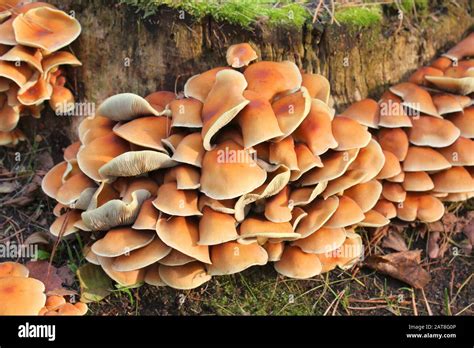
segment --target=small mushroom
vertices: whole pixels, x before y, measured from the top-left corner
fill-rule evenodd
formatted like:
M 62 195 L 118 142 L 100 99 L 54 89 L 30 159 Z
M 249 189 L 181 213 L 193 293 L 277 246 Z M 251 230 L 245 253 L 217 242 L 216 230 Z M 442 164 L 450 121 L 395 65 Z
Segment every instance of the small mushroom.
M 208 273 L 211 275 L 224 275 L 238 273 L 252 266 L 259 265 L 265 265 L 268 261 L 268 255 L 264 248 L 257 243 L 241 244 L 234 241 L 231 241 L 217 245 L 212 246 L 210 250 L 212 264 L 208 265 Z
M 234 68 L 240 68 L 249 65 L 250 62 L 258 58 L 256 53 L 252 47 L 247 43 L 242 43 L 238 44 L 235 44 L 228 47 L 226 55 L 226 59 L 228 64 Z
M 286 246 L 281 257 L 281 259 L 274 264 L 275 270 L 279 273 L 290 278 L 301 279 L 307 279 L 315 276 L 321 273 L 322 269 L 321 263 L 317 255 L 303 252 L 298 246 Z
M 294 92 L 300 88 L 302 83 L 302 76 L 297 66 L 292 62 L 288 61 L 278 62 L 263 61 L 251 65 L 245 69 L 244 76 L 248 83 L 247 89 L 258 93 L 267 100 L 271 100 L 278 94 L 290 93 Z

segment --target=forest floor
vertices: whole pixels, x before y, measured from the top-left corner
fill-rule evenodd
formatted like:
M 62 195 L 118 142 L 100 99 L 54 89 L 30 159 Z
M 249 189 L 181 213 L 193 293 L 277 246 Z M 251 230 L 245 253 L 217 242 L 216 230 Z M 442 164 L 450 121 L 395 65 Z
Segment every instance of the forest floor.
M 421 266 L 428 271 L 432 279 L 423 290 L 415 290 L 407 284 L 359 265 L 348 271 L 336 270 L 309 280 L 293 280 L 278 275 L 270 264 L 265 267 L 254 267 L 236 275 L 215 277 L 198 289 L 187 291 L 178 291 L 168 288 L 157 288 L 146 285 L 135 289 L 116 289 L 101 302 L 89 304 L 91 315 L 321 315 L 474 315 L 473 255 L 463 249 L 466 238 L 461 231 L 474 218 L 474 199 L 467 202 L 447 206 L 448 213 L 443 226 L 444 256 L 433 260 L 427 257 L 427 236 L 433 226 L 422 224 L 409 224 L 395 221 L 387 228 L 401 232 L 402 239 L 410 250 L 422 249 Z M 54 218 L 52 211 L 54 203 L 41 192 L 41 179 L 49 168 L 61 159 L 51 158 L 50 153 L 62 153 L 53 149 L 58 147 L 57 140 L 60 136 L 51 136 L 46 129 L 33 129 L 32 133 L 37 133 L 33 142 L 26 142 L 15 148 L 0 148 L 0 243 L 14 242 L 23 243 L 31 234 L 47 236 L 49 227 Z M 87 232 L 83 235 L 67 240 L 59 244 L 52 258 L 54 267 L 70 270 L 69 279 L 63 283 L 64 287 L 80 293 L 79 284 L 76 277 L 72 277 L 78 268 L 85 263 L 80 250 Z M 376 238 L 380 230 L 369 229 L 358 231 L 363 235 L 364 244 L 370 246 L 366 251 L 366 255 L 391 253 L 390 249 L 382 247 L 383 238 Z M 54 241 L 40 245 L 41 259 L 49 260 L 54 246 Z

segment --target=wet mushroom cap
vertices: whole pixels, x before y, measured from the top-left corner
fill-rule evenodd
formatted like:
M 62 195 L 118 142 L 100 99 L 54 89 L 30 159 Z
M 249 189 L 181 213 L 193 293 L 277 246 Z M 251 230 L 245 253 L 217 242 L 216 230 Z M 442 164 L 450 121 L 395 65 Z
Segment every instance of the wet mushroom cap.
M 37 315 L 44 306 L 46 301 L 45 286 L 41 281 L 32 278 L 16 277 L 7 277 L 3 278 L 0 278 L 0 315 Z
M 283 252 L 281 259 L 274 264 L 275 270 L 279 273 L 288 277 L 299 279 L 305 279 L 313 277 L 321 273 L 322 269 L 321 263 L 317 255 L 303 252 L 299 247 L 293 246 L 287 246 Z

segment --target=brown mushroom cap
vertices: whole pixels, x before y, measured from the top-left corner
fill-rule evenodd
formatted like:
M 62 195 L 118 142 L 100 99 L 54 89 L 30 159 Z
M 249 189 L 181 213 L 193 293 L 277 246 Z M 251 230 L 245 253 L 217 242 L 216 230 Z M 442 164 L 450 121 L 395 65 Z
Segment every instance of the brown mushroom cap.
M 445 148 L 438 149 L 438 152 L 442 154 L 453 166 L 474 166 L 474 141 L 470 139 L 465 138 L 461 136 L 451 145 Z
M 356 159 L 352 162 L 348 168 L 348 172 L 351 171 L 360 171 L 364 174 L 357 183 L 364 183 L 370 181 L 378 175 L 382 169 L 385 163 L 385 157 L 383 153 L 382 149 L 378 142 L 373 139 L 371 139 L 368 145 L 360 150 L 357 155 Z
M 204 206 L 202 210 L 203 215 L 199 222 L 199 240 L 197 243 L 200 245 L 215 245 L 235 240 L 239 237 L 236 227 L 236 221 L 233 215 L 231 215 L 216 211 L 208 206 Z
M 42 190 L 45 194 L 54 199 L 55 199 L 58 191 L 63 184 L 63 175 L 66 170 L 67 166 L 67 162 L 64 161 L 59 163 L 49 170 L 47 174 L 44 177 L 41 184 Z
M 163 139 L 169 136 L 170 128 L 170 120 L 166 117 L 148 116 L 150 117 L 142 117 L 123 124 L 117 124 L 113 129 L 115 134 L 133 144 L 163 152 L 167 152 L 162 143 L 162 139 Z
M 145 247 L 153 241 L 155 234 L 153 231 L 140 231 L 127 227 L 117 228 L 108 231 L 104 237 L 92 244 L 91 250 L 99 257 L 105 257 L 109 258 L 123 255 L 137 249 Z
M 202 118 L 203 126 L 202 130 L 203 146 L 207 151 L 211 150 L 211 139 L 219 130 L 230 122 L 250 101 L 244 98 L 243 93 L 247 86 L 247 82 L 242 74 L 233 70 L 223 70 L 218 72 L 213 86 L 204 102 L 202 110 Z
M 474 180 L 469 173 L 464 167 L 452 167 L 452 168 L 445 170 L 439 172 L 431 175 L 434 185 L 433 192 L 458 193 L 474 191 Z
M 302 83 L 302 76 L 297 66 L 292 62 L 288 61 L 278 62 L 263 61 L 251 65 L 245 70 L 244 75 L 248 83 L 248 90 L 251 90 L 261 94 L 265 99 L 270 100 L 276 95 L 280 93 L 293 92 L 300 88 Z
M 170 116 L 168 112 L 167 107 L 172 101 L 176 99 L 176 97 L 175 93 L 167 91 L 158 91 L 150 94 L 145 97 L 145 99 L 152 107 L 157 112 L 164 115 Z
M 290 278 L 303 279 L 307 279 L 315 276 L 321 273 L 322 269 L 322 265 L 317 255 L 303 252 L 299 247 L 293 246 L 287 246 L 283 252 L 281 259 L 274 264 L 275 270 L 279 273 Z
M 15 277 L 27 278 L 29 275 L 29 269 L 25 266 L 19 263 L 15 262 L 8 261 L 6 262 L 1 262 L 0 265 L 0 278 Z
M 206 196 L 207 195 L 201 194 L 199 198 L 198 206 L 200 211 L 204 213 L 203 210 L 205 206 L 209 207 L 213 210 L 219 212 L 227 214 L 233 214 L 236 212 L 235 211 L 234 207 L 236 203 L 236 199 L 222 200 L 216 200 Z
M 272 106 L 268 100 L 264 98 L 257 92 L 247 90 L 243 92 L 243 96 L 250 101 L 235 118 L 241 128 L 244 145 L 247 149 L 248 148 L 263 142 L 283 135 L 274 112 Z
M 187 264 L 179 266 L 171 266 L 159 265 L 159 275 L 162 281 L 169 286 L 176 289 L 185 290 L 193 289 L 198 287 L 208 281 L 212 278 L 206 271 L 204 264 L 197 262 L 192 262 Z
M 326 185 L 326 189 L 323 191 L 322 196 L 323 198 L 327 198 L 330 196 L 343 192 L 343 191 L 360 183 L 364 179 L 366 174 L 363 170 L 348 170 L 345 174 L 336 179 L 332 180 Z
M 20 66 L 16 66 L 15 63 L 10 62 L 0 61 L 0 76 L 8 79 L 12 81 L 21 88 L 29 81 L 33 74 L 33 70 L 29 68 L 26 64 L 21 64 Z
M 373 210 L 377 211 L 388 219 L 391 219 L 397 216 L 397 211 L 395 205 L 391 202 L 387 200 L 383 199 L 380 199 L 374 207 Z
M 346 231 L 342 228 L 320 228 L 309 236 L 305 238 L 297 240 L 291 243 L 292 245 L 297 246 L 303 251 L 307 253 L 316 253 L 316 254 L 329 252 L 334 250 L 340 247 L 344 242 L 346 238 Z
M 292 207 L 290 203 L 290 190 L 289 186 L 285 186 L 279 193 L 267 199 L 265 203 L 265 217 L 269 220 L 276 223 L 282 222 L 286 222 L 291 221 L 292 217 L 291 211 Z
M 113 133 L 109 133 L 105 135 L 97 138 L 86 145 L 82 146 L 77 155 L 78 164 L 82 172 L 95 181 L 102 181 L 103 177 L 99 173 L 99 169 L 105 164 L 109 162 L 121 154 L 129 150 L 129 144 L 125 141 Z
M 378 128 L 379 122 L 379 106 L 376 101 L 368 98 L 354 103 L 349 106 L 340 116 L 346 117 L 352 119 L 365 126 L 372 128 Z
M 410 146 L 406 157 L 403 163 L 403 170 L 406 172 L 429 171 L 441 170 L 446 169 L 451 167 L 450 163 L 439 153 L 431 148 L 425 147 L 420 147 Z
M 437 108 L 440 115 L 442 115 L 457 112 L 462 112 L 464 108 L 471 104 L 471 98 L 467 96 L 461 96 L 449 94 L 441 93 L 443 94 L 436 94 L 432 96 L 433 102 Z
M 167 214 L 177 216 L 198 216 L 202 215 L 198 208 L 198 192 L 194 190 L 179 190 L 176 186 L 176 182 L 169 182 L 160 186 L 158 190 L 157 198 L 152 202 L 156 209 Z
M 8 51 L 0 56 L 0 60 L 4 61 L 17 62 L 24 62 L 28 64 L 37 70 L 42 73 L 43 71 L 42 63 L 41 62 L 43 57 L 39 49 L 18 45 L 13 47 Z
M 404 201 L 406 197 L 406 192 L 401 184 L 388 182 L 384 182 L 383 186 L 382 195 L 386 200 L 393 202 L 399 202 L 399 203 Z
M 145 275 L 145 269 L 135 270 L 134 271 L 122 272 L 115 271 L 112 266 L 115 258 L 108 257 L 104 257 L 98 256 L 97 258 L 99 261 L 100 265 L 106 274 L 112 279 L 120 285 L 127 287 L 136 286 L 143 282 Z
M 364 213 L 370 210 L 376 205 L 379 198 L 382 192 L 382 184 L 377 180 L 370 180 L 369 182 L 363 183 L 358 184 L 344 191 L 344 196 L 348 197 L 355 201 Z
M 429 85 L 429 82 L 424 78 L 426 75 L 431 76 L 443 76 L 443 71 L 437 68 L 430 66 L 426 67 L 422 67 L 418 69 L 409 77 L 408 82 L 410 82 L 418 85 L 422 85 L 424 86 Z
M 308 214 L 304 216 L 298 224 L 295 232 L 301 234 L 301 237 L 304 238 L 310 235 L 322 227 L 331 217 L 335 212 L 339 204 L 339 199 L 335 195 L 324 200 L 317 200 L 313 202 L 303 210 Z
M 80 34 L 81 30 L 81 26 L 77 20 L 62 11 L 46 7 L 37 7 L 30 10 L 17 16 L 12 23 L 15 34 L 16 41 L 21 44 L 32 47 L 37 47 L 49 52 L 53 52 L 73 42 Z
M 352 267 L 361 257 L 364 251 L 361 237 L 356 233 L 351 232 L 347 230 L 347 237 L 344 243 L 340 248 L 328 253 L 321 254 L 317 254 L 324 268 L 328 268 L 331 269 L 331 264 L 335 264 L 342 269 L 347 269 Z
M 189 164 L 198 167 L 202 167 L 202 160 L 205 153 L 202 137 L 200 133 L 191 133 L 183 138 L 178 144 L 173 154 L 172 159 L 177 162 Z
M 40 281 L 32 278 L 14 277 L 6 277 L 4 278 L 0 278 L 0 315 L 37 315 L 44 306 L 46 301 L 45 288 L 44 284 Z
M 316 184 L 323 181 L 332 180 L 343 175 L 352 162 L 356 159 L 359 150 L 358 148 L 346 151 L 335 151 L 329 152 L 321 157 L 321 160 L 323 164 L 323 168 L 315 168 L 304 174 L 300 180 L 301 186 L 307 186 Z
M 407 114 L 402 104 L 402 99 L 396 95 L 389 91 L 385 91 L 378 103 L 380 108 L 379 113 L 379 126 L 389 128 L 407 127 L 411 127 L 412 123 L 410 118 Z
M 382 169 L 378 174 L 376 178 L 379 179 L 385 179 L 394 177 L 400 174 L 402 171 L 400 163 L 398 159 L 394 154 L 389 151 L 382 150 L 385 158 L 385 162 L 384 165 Z
M 409 143 L 407 135 L 402 129 L 398 128 L 394 128 L 392 129 L 382 129 L 378 132 L 377 137 L 378 142 L 383 150 L 388 151 L 394 154 L 400 161 L 404 161 L 408 151 Z
M 276 117 L 279 127 L 283 134 L 280 138 L 286 137 L 294 132 L 302 123 L 309 113 L 311 106 L 311 99 L 306 88 L 302 87 L 299 91 L 283 96 L 271 104 Z
M 198 244 L 199 238 L 199 229 L 198 222 L 194 218 L 177 216 L 166 218 L 163 217 L 158 220 L 156 228 L 157 234 L 165 244 L 179 251 L 200 261 L 208 264 L 211 263 L 208 246 L 200 245 Z
M 465 108 L 463 112 L 459 112 L 449 116 L 449 120 L 458 128 L 459 128 L 461 132 L 461 136 L 468 138 L 474 138 L 474 106 L 470 106 L 472 107 Z
M 303 174 L 316 167 L 323 168 L 323 163 L 318 155 L 314 155 L 309 148 L 309 147 L 302 143 L 296 143 L 294 149 L 297 159 L 297 164 L 298 170 L 293 170 L 291 173 L 290 181 L 295 181 L 300 178 Z
M 81 212 L 83 211 L 77 210 L 72 210 L 66 213 L 65 213 L 57 218 L 51 225 L 49 230 L 51 234 L 57 237 L 60 235 L 64 237 L 73 233 L 74 233 L 80 230 L 75 225 L 81 221 Z
M 336 210 L 332 215 L 330 219 L 324 224 L 324 227 L 329 228 L 340 228 L 349 226 L 358 223 L 364 219 L 364 214 L 362 210 L 354 200 L 350 198 L 342 195 L 339 199 L 339 204 Z
M 255 265 L 265 265 L 268 261 L 268 255 L 264 248 L 256 243 L 246 244 L 242 244 L 232 241 L 230 241 L 225 243 L 217 245 L 211 247 L 211 258 L 212 264 L 208 266 L 208 273 L 212 275 L 224 275 L 237 273 Z
M 172 120 L 171 127 L 180 127 L 199 128 L 203 126 L 202 122 L 201 115 L 203 103 L 196 99 L 192 98 L 185 98 L 183 99 L 177 99 L 170 102 L 168 106 L 171 112 Z
M 413 110 L 424 113 L 431 116 L 437 117 L 441 117 L 438 112 L 435 106 L 429 93 L 424 89 L 412 83 L 408 82 L 404 82 L 391 87 L 390 86 L 390 91 L 400 97 L 404 100 L 402 104 L 408 107 Z M 427 79 L 430 77 L 424 77 Z
M 153 264 L 146 268 L 144 280 L 145 283 L 157 287 L 166 286 L 166 283 L 163 282 L 159 274 L 159 264 Z
M 30 79 L 18 92 L 17 97 L 19 102 L 24 105 L 35 105 L 40 104 L 46 100 L 51 98 L 54 91 L 53 87 L 40 77 L 39 73 L 35 73 Z
M 171 251 L 171 248 L 164 244 L 159 238 L 155 238 L 151 243 L 139 249 L 132 251 L 128 254 L 121 255 L 114 259 L 112 266 L 112 268 L 116 271 L 124 272 L 136 270 L 146 267 L 154 263 L 168 255 Z
M 397 205 L 397 217 L 402 220 L 407 221 L 414 221 L 416 218 L 423 222 L 433 222 L 439 220 L 443 216 L 444 212 L 444 207 L 442 203 L 436 198 L 431 195 L 409 193 L 403 203 Z
M 335 149 L 338 145 L 336 140 L 334 137 L 332 129 L 332 118 L 329 107 L 322 102 L 316 99 L 311 99 L 311 106 L 308 114 L 298 128 L 294 132 L 292 135 L 296 141 L 305 143 L 314 155 L 320 155 L 324 153 L 329 149 Z
M 433 190 L 434 186 L 433 182 L 428 174 L 423 171 L 418 172 L 406 172 L 404 180 L 402 184 L 405 191 L 426 191 Z
M 148 199 L 143 202 L 140 208 L 138 215 L 132 227 L 133 229 L 138 230 L 152 230 L 156 228 L 156 224 L 158 220 L 160 212 L 156 209 L 152 203 L 154 199 Z
M 212 198 L 221 200 L 224 199 L 236 198 L 255 189 L 263 184 L 267 177 L 267 173 L 259 167 L 248 151 L 241 146 L 231 140 L 227 140 L 218 145 L 212 150 L 205 153 L 202 164 L 201 181 L 201 192 Z
M 326 104 L 330 103 L 329 102 L 330 92 L 330 86 L 329 82 L 323 75 L 317 74 L 302 74 L 302 85 L 307 89 L 309 94 L 312 99 L 317 99 L 321 101 Z
M 41 63 L 42 69 L 44 76 L 54 69 L 61 65 L 81 66 L 82 64 L 74 55 L 67 51 L 58 51 L 47 56 L 42 59 Z
M 4 21 L 0 24 L 0 44 L 7 45 L 17 45 L 18 43 L 15 38 L 15 33 L 13 29 L 13 24 L 14 18 L 10 17 L 10 18 Z
M 458 60 L 468 56 L 474 56 L 474 34 L 472 33 L 458 43 L 445 54 L 443 55 L 453 60 Z
M 159 260 L 158 263 L 163 265 L 170 266 L 179 266 L 192 262 L 196 261 L 196 259 L 192 257 L 182 253 L 176 249 L 172 249 L 170 253 L 165 257 Z
M 367 131 L 367 127 L 361 125 L 356 121 L 352 119 L 342 116 L 336 116 L 332 122 L 332 131 L 335 139 L 338 145 L 335 149 L 337 151 L 342 151 L 349 150 L 357 148 L 362 148 L 368 145 L 371 139 L 371 134 Z
M 292 240 L 300 238 L 300 234 L 295 233 L 290 222 L 286 222 L 276 223 L 259 216 L 253 216 L 251 217 L 247 217 L 239 226 L 239 232 L 241 239 L 252 239 L 261 237 L 266 238 L 275 238 L 277 239 Z
M 426 116 L 421 116 L 418 118 L 413 120 L 413 127 L 408 129 L 409 140 L 412 144 L 420 146 L 441 147 L 445 147 L 450 145 L 460 136 L 461 132 L 454 124 L 447 120 Z
M 184 86 L 184 93 L 187 98 L 191 97 L 196 99 L 204 103 L 215 82 L 217 73 L 223 70 L 231 68 L 225 67 L 217 67 L 200 74 L 195 75 L 188 79 Z
M 291 136 L 289 136 L 279 141 L 271 143 L 269 147 L 269 162 L 273 164 L 280 165 L 284 165 L 290 169 L 295 171 L 299 170 L 297 156 L 295 151 L 295 147 L 294 140 Z
M 285 247 L 285 243 L 283 242 L 273 242 L 267 241 L 263 246 L 263 247 L 266 251 L 268 255 L 268 261 L 271 262 L 279 261 L 281 258 L 281 254 L 282 256 Z
M 258 58 L 257 54 L 251 46 L 247 43 L 240 43 L 229 46 L 227 50 L 226 57 L 227 63 L 234 68 L 240 68 L 249 65 L 250 62 Z

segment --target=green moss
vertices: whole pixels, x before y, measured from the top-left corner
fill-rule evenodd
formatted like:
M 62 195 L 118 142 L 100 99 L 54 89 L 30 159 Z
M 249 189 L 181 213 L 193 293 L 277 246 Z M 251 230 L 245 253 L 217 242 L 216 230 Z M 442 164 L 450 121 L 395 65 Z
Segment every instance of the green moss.
M 382 11 L 380 6 L 372 6 L 370 7 L 350 7 L 341 9 L 336 12 L 335 17 L 340 24 L 352 26 L 359 28 L 366 28 L 371 27 L 382 22 Z
M 429 8 L 429 4 L 428 0 L 401 0 L 399 4 L 400 9 L 405 13 L 409 14 L 413 14 L 415 9 L 418 14 L 426 14 Z M 397 8 L 396 4 L 393 4 L 392 7 Z
M 233 24 L 242 26 L 244 28 L 249 28 L 256 23 L 263 20 L 271 26 L 302 27 L 306 21 L 311 18 L 311 14 L 302 3 L 294 3 L 288 0 L 283 1 L 275 0 L 229 0 L 224 2 L 216 0 L 203 1 L 195 0 L 119 0 L 121 3 L 133 6 L 144 13 L 145 18 L 156 13 L 161 6 L 166 6 L 180 11 L 184 11 L 198 19 L 210 16 L 217 21 L 224 21 Z

